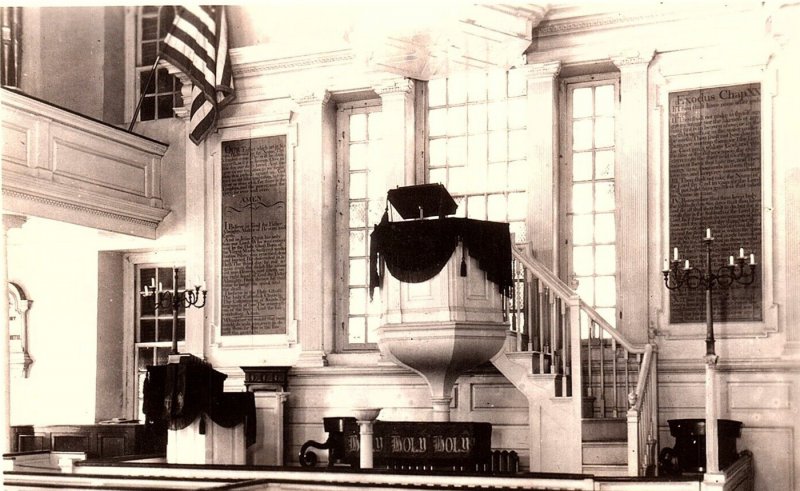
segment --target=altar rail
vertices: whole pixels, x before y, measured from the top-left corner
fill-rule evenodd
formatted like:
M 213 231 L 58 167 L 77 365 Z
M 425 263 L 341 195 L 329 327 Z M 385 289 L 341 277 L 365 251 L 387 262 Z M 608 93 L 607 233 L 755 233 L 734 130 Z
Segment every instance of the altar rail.
M 137 463 L 77 462 L 73 474 L 11 471 L 4 473 L 4 489 L 56 488 L 61 489 L 203 489 L 252 491 L 259 490 L 339 490 L 343 491 L 371 489 L 434 490 L 469 489 L 537 490 L 657 491 L 752 491 L 754 474 L 752 453 L 744 451 L 739 458 L 712 482 L 703 482 L 702 475 L 666 478 L 622 477 L 601 477 L 583 474 L 560 474 L 530 473 L 513 476 L 483 476 L 458 473 L 430 473 L 398 474 L 377 470 L 356 470 L 340 468 L 324 470 L 269 466 L 226 466 L 174 465 L 141 461 Z
M 574 387 L 580 387 L 580 396 L 593 404 L 591 410 L 584 410 L 584 417 L 619 417 L 627 413 L 628 420 L 629 476 L 643 475 L 654 468 L 658 434 L 657 427 L 657 405 L 655 397 L 656 364 L 654 345 L 635 345 L 629 341 L 571 288 L 531 254 L 528 244 L 515 244 L 512 238 L 512 255 L 513 293 L 507 301 L 506 309 L 511 331 L 516 334 L 516 351 L 530 353 L 533 360 L 532 373 L 547 373 L 561 375 L 560 390 L 556 390 L 556 397 L 571 397 Z M 572 360 L 572 346 L 580 346 L 580 360 Z

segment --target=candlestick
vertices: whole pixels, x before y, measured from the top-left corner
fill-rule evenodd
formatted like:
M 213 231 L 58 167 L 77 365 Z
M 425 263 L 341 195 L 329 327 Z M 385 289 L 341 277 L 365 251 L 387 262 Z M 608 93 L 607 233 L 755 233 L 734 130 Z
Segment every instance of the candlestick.
M 205 306 L 207 293 L 206 289 L 200 287 L 199 283 L 192 289 L 178 290 L 178 268 L 173 268 L 173 287 L 171 291 L 164 291 L 162 282 L 158 282 L 158 290 L 153 291 L 149 287 L 145 286 L 144 290 L 140 293 L 144 298 L 155 294 L 155 307 L 157 310 L 171 308 L 173 316 L 172 323 L 172 344 L 170 354 L 178 354 L 177 343 L 177 333 L 178 313 L 181 307 L 186 308 L 192 307 L 201 308 Z M 155 278 L 151 278 L 151 283 L 153 290 L 155 289 Z

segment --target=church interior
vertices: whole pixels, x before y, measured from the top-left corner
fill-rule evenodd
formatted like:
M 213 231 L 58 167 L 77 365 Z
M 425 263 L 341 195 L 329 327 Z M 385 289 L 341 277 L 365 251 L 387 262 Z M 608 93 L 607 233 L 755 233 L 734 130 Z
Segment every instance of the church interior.
M 800 490 L 800 290 L 790 286 L 800 275 L 800 161 L 795 144 L 800 130 L 800 3 L 794 0 L 665 2 L 256 2 L 218 6 L 2 6 L 2 284 L 9 299 L 2 332 L 3 397 L 2 410 L 3 478 L 6 489 L 152 489 L 323 490 L 387 489 Z

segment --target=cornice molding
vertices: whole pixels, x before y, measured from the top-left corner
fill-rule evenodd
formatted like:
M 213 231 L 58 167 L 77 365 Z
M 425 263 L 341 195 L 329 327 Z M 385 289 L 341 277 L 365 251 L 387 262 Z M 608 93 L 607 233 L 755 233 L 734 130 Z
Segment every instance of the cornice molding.
M 15 214 L 3 213 L 3 221 L 4 229 L 6 232 L 11 229 L 20 228 L 26 223 L 27 217 L 23 215 Z
M 262 75 L 271 75 L 277 73 L 316 69 L 321 67 L 340 66 L 351 64 L 356 58 L 356 54 L 350 49 L 277 58 L 269 58 L 270 54 L 260 46 L 254 46 L 232 49 L 230 53 L 233 73 L 236 78 L 250 77 Z
M 535 29 L 536 33 L 534 37 L 540 37 L 560 35 L 569 35 L 606 27 L 610 28 L 625 27 L 658 22 L 664 20 L 665 14 L 649 14 L 630 17 L 619 14 L 603 14 L 557 20 L 544 21 Z
M 556 78 L 560 72 L 562 65 L 560 61 L 555 61 L 553 62 L 529 64 L 516 68 L 516 70 L 522 72 L 523 77 L 529 80 L 544 79 L 552 80 Z
M 397 94 L 405 95 L 413 93 L 415 85 L 414 79 L 404 78 L 399 78 L 390 80 L 383 81 L 373 86 L 374 91 L 381 97 L 388 95 Z
M 331 98 L 331 92 L 326 89 L 309 89 L 303 90 L 301 89 L 291 95 L 292 100 L 302 107 L 304 106 L 319 105 L 323 107 L 327 105 Z
M 642 51 L 632 51 L 619 54 L 608 58 L 617 66 L 621 70 L 632 68 L 647 68 L 655 55 L 655 49 L 649 49 Z

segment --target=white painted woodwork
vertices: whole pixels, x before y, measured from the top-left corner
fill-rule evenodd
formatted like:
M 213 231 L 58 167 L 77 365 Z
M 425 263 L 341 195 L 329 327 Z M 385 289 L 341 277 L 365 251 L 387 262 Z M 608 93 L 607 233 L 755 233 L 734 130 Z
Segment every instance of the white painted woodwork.
M 182 430 L 168 430 L 167 455 L 167 464 L 205 464 L 238 465 L 246 464 L 247 453 L 244 432 L 244 423 L 239 424 L 232 428 L 225 428 L 214 423 L 209 416 L 202 415 Z M 200 428 L 200 420 L 205 418 L 205 432 L 201 435 Z
M 156 228 L 170 211 L 162 208 L 161 189 L 161 160 L 167 149 L 166 145 L 113 127 L 9 90 L 1 91 L 3 149 L 2 156 L 4 210 L 147 238 L 156 238 Z
M 284 405 L 289 395 L 289 392 L 273 392 L 258 390 L 254 392 L 256 416 L 256 442 L 247 448 L 247 465 L 284 465 L 285 417 Z

